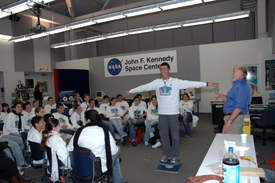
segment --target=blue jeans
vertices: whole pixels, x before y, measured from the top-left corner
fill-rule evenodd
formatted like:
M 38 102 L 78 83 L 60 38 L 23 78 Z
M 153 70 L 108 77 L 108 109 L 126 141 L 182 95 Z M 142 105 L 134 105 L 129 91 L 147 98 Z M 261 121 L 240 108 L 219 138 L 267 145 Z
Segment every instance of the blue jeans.
M 116 140 L 114 130 L 112 123 L 108 122 L 110 121 L 103 120 L 104 124 L 104 125 L 110 132 L 114 139 L 115 140 Z
M 150 132 L 152 132 L 152 127 L 157 125 L 158 123 L 158 121 L 155 121 L 149 122 L 148 118 L 145 122 L 146 130 L 145 129 L 145 134 L 144 141 L 148 142 L 150 137 Z
M 2 142 L 7 141 L 8 143 L 9 149 L 5 149 L 5 151 L 4 151 L 8 157 L 12 159 L 16 163 L 18 167 L 24 165 L 24 158 L 23 154 L 24 144 L 21 136 L 17 135 L 5 135 L 0 138 L 0 142 Z
M 121 151 L 119 146 L 117 146 L 118 148 L 118 152 L 114 155 L 112 155 L 113 172 L 113 178 L 112 176 L 114 183 L 122 183 L 124 182 L 123 179 L 121 170 L 119 162 L 120 151 Z
M 129 120 L 129 126 L 130 138 L 131 142 L 135 142 L 136 141 L 135 126 L 135 125 L 144 124 L 145 120 L 144 118 L 137 118 L 137 120 L 136 124 L 134 124 L 132 119 L 130 117 Z
M 192 114 L 189 112 L 185 113 L 182 117 L 180 114 L 180 121 L 182 121 L 185 129 L 185 135 L 191 136 L 190 128 L 189 123 L 189 122 L 192 118 Z
M 122 119 L 120 118 L 114 118 L 109 121 L 114 125 L 114 126 L 118 132 L 120 136 L 121 142 L 123 141 L 123 137 L 127 136 L 127 135 L 123 130 L 122 123 Z

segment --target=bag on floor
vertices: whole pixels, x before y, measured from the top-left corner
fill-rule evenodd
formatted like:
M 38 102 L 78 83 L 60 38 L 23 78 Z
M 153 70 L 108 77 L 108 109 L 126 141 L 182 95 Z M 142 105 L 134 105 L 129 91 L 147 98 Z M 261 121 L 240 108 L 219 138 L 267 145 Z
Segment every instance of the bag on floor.
M 141 128 L 137 127 L 135 127 L 136 141 L 136 143 L 139 143 L 141 140 Z M 128 142 L 131 142 L 130 137 L 129 135 L 128 138 Z

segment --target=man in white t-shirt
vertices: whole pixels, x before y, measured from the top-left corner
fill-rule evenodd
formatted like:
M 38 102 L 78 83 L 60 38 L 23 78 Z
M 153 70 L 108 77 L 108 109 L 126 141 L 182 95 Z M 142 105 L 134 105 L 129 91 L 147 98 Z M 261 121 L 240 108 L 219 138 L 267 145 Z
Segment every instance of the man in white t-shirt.
M 99 107 L 101 111 L 101 112 L 104 116 L 106 119 L 106 111 L 108 106 L 110 106 L 109 98 L 106 94 L 104 97 L 103 95 L 103 102 L 105 103 L 100 104 L 100 107 Z
M 159 125 L 161 140 L 162 147 L 162 151 L 164 155 L 160 160 L 162 162 L 167 162 L 170 158 L 172 164 L 178 162 L 179 150 L 179 123 L 178 119 L 179 115 L 179 93 L 180 89 L 193 88 L 198 88 L 208 86 L 214 86 L 218 83 L 198 82 L 193 82 L 170 77 L 170 73 L 171 69 L 169 63 L 163 62 L 160 66 L 160 73 L 162 77 L 161 79 L 157 79 L 149 83 L 135 88 L 130 90 L 124 91 L 126 94 L 142 92 L 146 91 L 155 90 L 156 96 L 157 94 L 158 103 Z M 169 131 L 172 137 L 172 147 L 170 146 L 170 142 Z
M 123 113 L 123 121 L 124 127 L 126 126 L 128 122 L 128 117 L 129 119 L 128 114 L 129 110 L 129 106 L 128 102 L 124 101 L 123 100 L 122 95 L 120 94 L 118 94 L 116 98 L 117 98 L 117 102 L 116 105 L 120 107 L 122 109 Z
M 23 114 L 22 119 L 24 131 L 29 131 L 32 126 L 31 121 L 34 116 L 35 116 L 35 112 L 34 112 L 33 108 L 32 108 L 30 103 L 27 103 L 23 105 L 24 111 L 23 109 L 22 113 Z
M 84 112 L 89 108 L 89 104 L 90 96 L 89 95 L 85 93 L 84 96 L 84 101 L 85 102 L 81 103 L 80 107 L 81 106 L 83 112 Z

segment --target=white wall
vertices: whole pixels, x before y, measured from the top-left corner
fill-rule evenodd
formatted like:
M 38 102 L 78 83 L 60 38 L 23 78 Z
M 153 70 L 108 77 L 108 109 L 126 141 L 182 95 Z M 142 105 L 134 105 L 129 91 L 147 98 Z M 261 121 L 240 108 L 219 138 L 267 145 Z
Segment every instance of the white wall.
M 264 102 L 268 97 L 268 91 L 265 90 L 265 60 L 275 59 L 275 55 L 272 52 L 272 45 L 271 38 L 266 38 L 264 39 L 259 39 L 243 41 L 231 42 L 215 44 L 203 45 L 200 46 L 200 62 L 201 80 L 205 81 L 214 82 L 218 82 L 220 83 L 219 87 L 220 93 L 226 94 L 231 87 L 232 86 L 231 75 L 234 65 L 243 64 L 258 64 L 260 72 L 259 75 L 259 92 L 254 95 L 263 95 Z M 211 108 L 210 99 L 213 94 L 213 90 L 202 89 L 201 99 L 200 106 L 200 112 L 211 112 Z
M 85 59 L 72 60 L 68 61 L 57 62 L 56 65 L 56 69 L 78 69 L 89 70 L 89 58 L 85 58 Z
M 9 42 L 5 40 L 1 40 L 0 38 L 0 71 L 14 71 L 14 62 L 13 47 L 13 43 Z

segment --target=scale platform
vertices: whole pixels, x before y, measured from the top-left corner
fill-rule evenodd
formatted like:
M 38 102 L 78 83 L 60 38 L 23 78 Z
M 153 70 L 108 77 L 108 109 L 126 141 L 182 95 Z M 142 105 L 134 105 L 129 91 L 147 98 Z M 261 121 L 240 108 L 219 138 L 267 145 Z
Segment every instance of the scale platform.
M 155 169 L 157 171 L 171 173 L 178 173 L 182 165 L 182 162 L 181 164 L 179 159 L 178 162 L 174 164 L 172 164 L 170 158 L 168 161 L 164 163 L 160 161 L 159 160 L 160 165 Z

